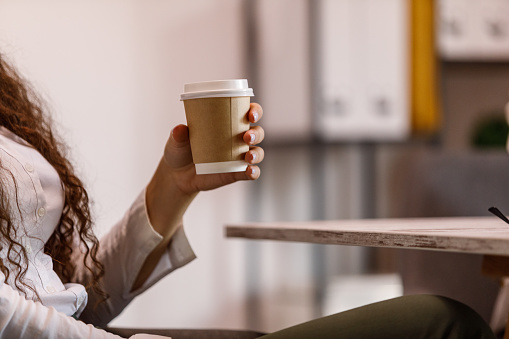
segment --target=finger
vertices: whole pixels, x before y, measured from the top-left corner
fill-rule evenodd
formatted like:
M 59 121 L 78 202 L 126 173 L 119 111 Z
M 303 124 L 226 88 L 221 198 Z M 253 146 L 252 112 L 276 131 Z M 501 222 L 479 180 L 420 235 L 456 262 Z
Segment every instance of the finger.
M 173 142 L 177 145 L 174 146 L 187 145 L 189 141 L 189 131 L 187 126 L 182 124 L 175 126 L 171 133 L 170 143 L 171 142 L 175 141 Z
M 261 172 L 259 167 L 257 166 L 253 166 L 249 165 L 245 173 L 248 179 L 251 180 L 257 180 L 260 176 Z
M 265 135 L 264 130 L 261 126 L 254 126 L 244 134 L 243 138 L 244 142 L 245 142 L 250 145 L 254 145 L 258 144 L 263 141 Z
M 259 167 L 255 165 L 249 165 L 246 170 L 247 171 L 241 172 L 239 172 L 235 173 L 235 181 L 256 180 L 260 177 L 261 172 Z
M 218 174 L 210 174 L 199 176 L 204 178 L 200 178 L 203 179 L 207 176 L 214 176 L 216 175 L 220 177 L 221 186 L 230 184 L 234 182 L 250 180 L 257 180 L 260 176 L 261 172 L 259 167 L 255 165 L 249 165 L 245 171 L 241 172 L 224 173 Z
M 246 153 L 245 160 L 247 162 L 250 164 L 256 164 L 261 162 L 264 158 L 264 150 L 260 147 L 251 147 L 251 149 Z
M 169 165 L 174 168 L 179 168 L 187 165 L 192 163 L 192 158 L 190 146 L 189 137 L 188 127 L 185 125 L 179 125 L 174 127 L 166 144 L 163 157 L 165 163 Z
M 250 105 L 250 109 L 248 113 L 248 118 L 251 123 L 256 123 L 262 118 L 263 114 L 263 110 L 261 106 L 259 104 L 255 103 L 251 103 Z

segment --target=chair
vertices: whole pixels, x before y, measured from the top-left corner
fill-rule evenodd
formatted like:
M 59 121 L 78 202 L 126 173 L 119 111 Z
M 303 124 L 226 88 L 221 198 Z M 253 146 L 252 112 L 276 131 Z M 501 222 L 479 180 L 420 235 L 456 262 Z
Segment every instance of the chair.
M 264 335 L 263 333 L 252 331 L 232 330 L 210 329 L 198 329 L 200 330 L 192 329 L 139 329 L 117 328 L 107 328 L 108 332 L 124 337 L 129 337 L 138 333 L 142 333 L 158 335 L 171 337 L 177 339 L 252 339 L 260 337 Z

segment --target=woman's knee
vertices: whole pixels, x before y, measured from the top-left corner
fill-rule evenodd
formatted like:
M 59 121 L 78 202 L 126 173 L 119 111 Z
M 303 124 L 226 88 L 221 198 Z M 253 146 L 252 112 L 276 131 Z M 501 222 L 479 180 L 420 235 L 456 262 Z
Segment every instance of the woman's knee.
M 428 324 L 426 326 L 435 328 L 436 333 L 436 337 L 441 338 L 496 338 L 488 325 L 477 312 L 468 306 L 458 301 L 443 296 L 427 295 L 415 295 L 406 297 L 407 308 L 415 309 L 420 320 Z

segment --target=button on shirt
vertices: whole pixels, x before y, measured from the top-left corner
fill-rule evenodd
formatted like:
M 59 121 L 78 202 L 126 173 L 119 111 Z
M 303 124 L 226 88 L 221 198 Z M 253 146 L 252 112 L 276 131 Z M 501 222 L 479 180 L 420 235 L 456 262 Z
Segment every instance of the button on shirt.
M 0 272 L 0 319 L 11 319 L 9 324 L 4 324 L 0 320 L 0 335 L 10 333 L 9 338 L 15 338 L 18 331 L 25 330 L 42 325 L 42 329 L 32 329 L 35 338 L 45 338 L 44 332 L 48 338 L 60 338 L 59 333 L 65 338 L 74 333 L 78 337 L 98 331 L 96 338 L 110 338 L 115 337 L 103 331 L 94 329 L 69 317 L 62 321 L 61 317 L 82 314 L 82 320 L 104 327 L 114 317 L 137 295 L 141 293 L 167 274 L 195 258 L 182 228 L 177 230 L 167 251 L 144 285 L 139 290 L 131 292 L 131 287 L 148 254 L 158 245 L 162 238 L 151 226 L 146 213 L 144 191 L 140 194 L 124 217 L 101 241 L 99 256 L 105 268 L 105 290 L 111 297 L 92 311 L 86 312 L 87 298 L 94 302 L 100 297 L 94 294 L 88 295 L 83 283 L 90 281 L 90 274 L 83 266 L 83 257 L 75 261 L 77 265 L 74 283 L 64 284 L 53 269 L 52 257 L 44 253 L 44 245 L 58 226 L 64 205 L 64 192 L 57 172 L 38 152 L 25 141 L 4 128 L 0 126 L 0 177 L 8 195 L 13 222 L 16 228 L 16 241 L 24 247 L 28 263 L 25 281 L 30 283 L 36 291 L 42 304 L 33 303 L 28 300 L 36 300 L 36 295 L 29 289 L 18 290 L 14 280 L 15 274 L 10 274 L 8 279 Z M 7 260 L 8 248 L 4 239 L 0 239 L 3 246 L 0 255 L 10 272 L 16 272 L 16 267 Z M 58 312 L 48 319 L 49 306 Z M 10 251 L 11 260 L 18 261 L 16 251 Z M 25 333 L 19 337 L 32 338 Z M 23 308 L 35 309 L 30 313 Z M 57 328 L 52 328 L 52 318 Z

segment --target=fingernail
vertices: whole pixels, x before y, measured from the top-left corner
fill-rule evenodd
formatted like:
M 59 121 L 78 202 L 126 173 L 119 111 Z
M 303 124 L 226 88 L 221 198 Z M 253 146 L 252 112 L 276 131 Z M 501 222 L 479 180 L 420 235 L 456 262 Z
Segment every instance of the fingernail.
M 252 114 L 254 122 L 257 122 L 259 118 L 259 116 L 258 112 L 254 111 L 253 113 L 252 111 Z
M 250 134 L 250 142 L 253 143 L 254 142 L 256 138 L 255 134 Z
M 254 162 L 256 159 L 256 153 L 251 153 L 251 157 L 252 159 L 250 160 Z
M 251 175 L 255 175 L 256 173 L 256 169 L 255 168 L 251 168 Z

